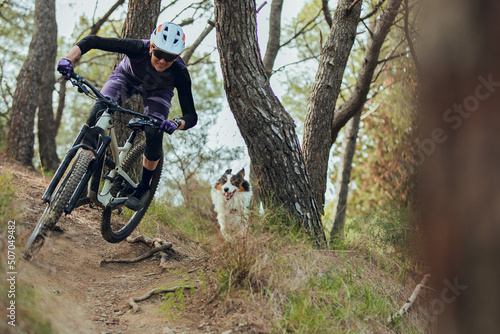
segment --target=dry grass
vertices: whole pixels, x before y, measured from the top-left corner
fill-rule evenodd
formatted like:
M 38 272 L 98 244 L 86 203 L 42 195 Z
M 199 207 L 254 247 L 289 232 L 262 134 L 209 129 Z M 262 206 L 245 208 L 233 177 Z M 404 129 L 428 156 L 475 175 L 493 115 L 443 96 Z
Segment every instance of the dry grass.
M 331 333 L 366 332 L 389 333 L 397 332 L 406 333 L 424 333 L 427 325 L 425 303 L 422 302 L 413 309 L 410 315 L 395 325 L 389 326 L 386 322 L 387 316 L 399 309 L 420 279 L 419 273 L 411 272 L 398 260 L 386 257 L 382 258 L 380 254 L 372 257 L 365 249 L 358 247 L 351 249 L 347 246 L 342 250 L 323 250 L 312 247 L 307 237 L 296 232 L 289 232 L 286 226 L 277 226 L 283 223 L 283 217 L 254 217 L 252 234 L 235 242 L 221 244 L 213 249 L 212 263 L 218 284 L 217 294 L 223 301 L 223 307 L 217 311 L 220 317 L 229 317 L 233 314 L 244 312 L 251 318 L 258 318 L 265 314 L 269 315 L 259 320 L 259 332 L 284 333 Z M 400 279 L 403 271 L 406 279 Z

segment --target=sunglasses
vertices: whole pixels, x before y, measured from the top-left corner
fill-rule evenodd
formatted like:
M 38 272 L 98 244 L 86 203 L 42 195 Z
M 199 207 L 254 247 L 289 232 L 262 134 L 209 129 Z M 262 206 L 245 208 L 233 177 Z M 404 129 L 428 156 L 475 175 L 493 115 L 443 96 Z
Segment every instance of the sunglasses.
M 178 56 L 179 55 L 169 54 L 156 49 L 153 46 L 153 53 L 156 58 L 165 60 L 167 62 L 171 62 L 175 60 Z

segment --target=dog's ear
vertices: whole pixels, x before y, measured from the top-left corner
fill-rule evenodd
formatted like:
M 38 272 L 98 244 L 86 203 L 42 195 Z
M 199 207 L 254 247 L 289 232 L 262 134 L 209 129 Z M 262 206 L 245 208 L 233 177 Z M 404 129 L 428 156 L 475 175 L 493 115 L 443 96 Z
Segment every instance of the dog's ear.
M 243 167 L 238 173 L 240 175 L 242 176 L 240 177 L 244 177 L 245 175 L 245 171 Z
M 232 169 L 227 169 L 224 174 L 224 175 L 231 174 L 232 174 Z

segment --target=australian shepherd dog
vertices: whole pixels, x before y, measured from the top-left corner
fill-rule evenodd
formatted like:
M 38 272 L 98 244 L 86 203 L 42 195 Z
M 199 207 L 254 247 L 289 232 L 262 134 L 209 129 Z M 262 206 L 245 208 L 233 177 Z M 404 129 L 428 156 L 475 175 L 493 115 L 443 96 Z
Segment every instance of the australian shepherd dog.
M 252 193 L 249 182 L 244 179 L 245 173 L 244 169 L 233 175 L 229 168 L 215 184 L 211 191 L 211 196 L 218 225 L 223 236 L 227 240 L 231 240 L 234 236 L 241 235 L 247 232 L 248 228 L 249 213 L 249 209 L 252 197 Z

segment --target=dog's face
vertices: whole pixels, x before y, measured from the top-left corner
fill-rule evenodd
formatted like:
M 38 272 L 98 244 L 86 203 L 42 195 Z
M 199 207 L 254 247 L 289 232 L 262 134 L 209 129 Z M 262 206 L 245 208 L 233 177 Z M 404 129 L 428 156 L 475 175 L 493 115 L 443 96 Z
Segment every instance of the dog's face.
M 239 173 L 233 175 L 231 169 L 228 169 L 220 179 L 216 182 L 215 187 L 218 190 L 222 191 L 223 195 L 225 196 L 226 200 L 232 199 L 236 192 L 246 192 L 250 191 L 250 185 L 248 181 L 244 180 L 245 172 L 243 168 Z

